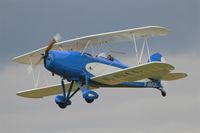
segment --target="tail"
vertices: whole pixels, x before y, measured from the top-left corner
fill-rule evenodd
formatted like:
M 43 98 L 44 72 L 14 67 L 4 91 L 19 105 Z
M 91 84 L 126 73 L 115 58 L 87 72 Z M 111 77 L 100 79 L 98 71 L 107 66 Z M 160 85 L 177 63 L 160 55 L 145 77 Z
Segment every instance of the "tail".
M 159 53 L 155 53 L 150 56 L 150 60 L 147 61 L 149 62 L 154 62 L 154 61 L 166 63 L 166 61 L 164 57 Z
M 164 89 L 163 88 L 163 84 L 162 86 L 163 82 L 161 80 L 157 80 L 157 79 L 150 78 L 151 82 L 150 80 L 149 83 L 152 84 L 152 82 L 156 85 L 158 85 L 153 88 L 156 88 L 161 91 L 162 96 L 165 97 L 166 95 L 166 93 Z M 162 54 L 158 53 L 155 53 L 150 56 L 150 61 L 148 59 L 148 62 L 160 62 L 166 63 L 166 61 L 164 57 L 163 58 Z

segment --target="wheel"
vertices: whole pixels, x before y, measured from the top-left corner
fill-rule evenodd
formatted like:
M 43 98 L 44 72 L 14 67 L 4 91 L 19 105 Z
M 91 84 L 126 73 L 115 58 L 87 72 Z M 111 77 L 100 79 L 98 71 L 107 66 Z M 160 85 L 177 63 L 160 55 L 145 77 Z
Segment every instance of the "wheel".
M 166 92 L 163 90 L 161 90 L 161 93 L 164 98 L 166 96 Z
M 95 100 L 93 99 L 86 99 L 84 100 L 88 103 L 91 103 Z
M 71 105 L 71 101 L 69 99 L 68 101 L 62 102 L 57 102 L 58 106 L 62 109 L 66 108 L 68 105 Z
M 63 103 L 59 103 L 58 105 L 61 109 L 65 109 L 67 106 L 67 104 Z

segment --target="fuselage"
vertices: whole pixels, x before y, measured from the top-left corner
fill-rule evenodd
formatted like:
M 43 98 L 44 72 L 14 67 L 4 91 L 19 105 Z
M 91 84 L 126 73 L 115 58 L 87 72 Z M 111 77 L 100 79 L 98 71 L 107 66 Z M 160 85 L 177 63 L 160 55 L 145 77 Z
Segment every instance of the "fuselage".
M 129 67 L 118 60 L 114 58 L 111 60 L 107 58 L 99 56 L 94 57 L 91 55 L 87 53 L 83 53 L 83 54 L 77 51 L 64 51 L 56 50 L 52 50 L 50 51 L 49 51 L 47 56 L 44 61 L 44 67 L 53 73 L 60 75 L 60 76 L 69 80 L 80 80 L 86 76 L 89 78 L 102 74 L 104 70 L 107 69 L 107 71 L 117 69 L 123 69 Z M 105 66 L 105 69 L 102 69 L 104 68 Z

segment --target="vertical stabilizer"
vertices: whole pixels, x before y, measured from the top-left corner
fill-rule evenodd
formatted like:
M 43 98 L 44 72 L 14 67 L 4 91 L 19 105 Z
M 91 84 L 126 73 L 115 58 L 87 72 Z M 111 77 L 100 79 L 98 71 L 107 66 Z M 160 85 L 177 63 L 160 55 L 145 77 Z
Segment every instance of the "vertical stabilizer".
M 158 53 L 155 53 L 150 56 L 150 61 L 148 59 L 148 62 L 155 62 L 154 61 L 166 63 L 166 61 L 164 57 L 163 58 L 162 54 Z

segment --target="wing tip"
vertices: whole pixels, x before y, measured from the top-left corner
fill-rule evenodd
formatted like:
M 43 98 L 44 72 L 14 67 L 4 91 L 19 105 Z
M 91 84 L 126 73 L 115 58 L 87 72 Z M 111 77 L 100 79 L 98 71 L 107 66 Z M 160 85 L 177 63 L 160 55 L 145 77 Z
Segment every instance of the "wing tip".
M 182 74 L 182 78 L 184 78 L 188 77 L 188 74 L 186 73 L 179 73 Z
M 17 92 L 16 95 L 21 97 L 28 98 L 44 98 L 42 97 L 30 95 L 26 94 L 28 93 L 22 92 Z
M 157 61 L 151 61 L 153 62 L 149 62 L 145 64 L 158 64 L 165 65 L 170 68 L 168 69 L 170 70 L 174 70 L 176 68 L 174 66 L 168 63 Z
M 17 57 L 13 57 L 11 60 L 14 62 L 18 62 L 16 61 Z
M 15 56 L 17 57 L 13 57 L 11 60 L 14 62 L 23 64 L 27 64 L 27 63 L 20 60 L 20 58 L 23 56 Z
M 163 26 L 159 26 L 151 25 L 152 26 L 139 27 L 142 28 L 152 28 L 156 29 L 160 31 L 160 36 L 165 36 L 169 34 L 170 32 L 171 31 L 167 28 Z

